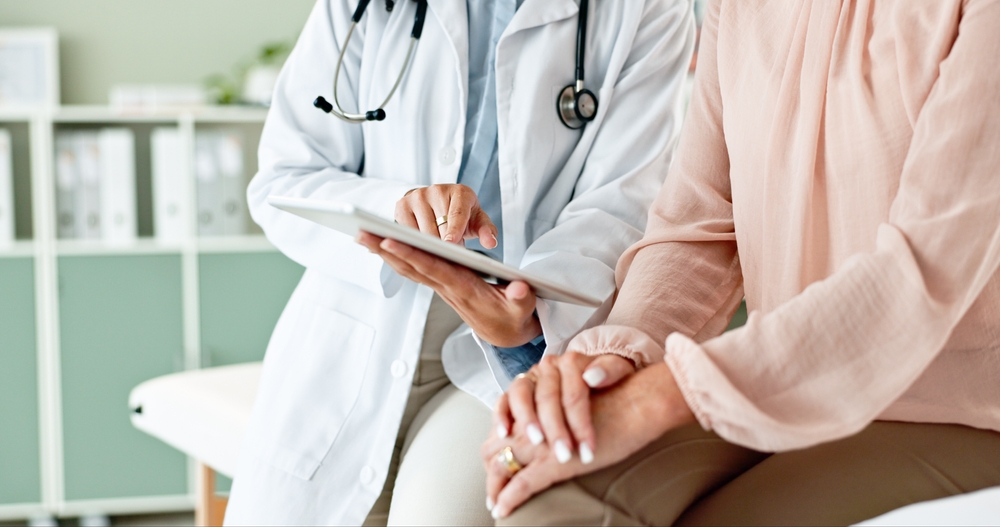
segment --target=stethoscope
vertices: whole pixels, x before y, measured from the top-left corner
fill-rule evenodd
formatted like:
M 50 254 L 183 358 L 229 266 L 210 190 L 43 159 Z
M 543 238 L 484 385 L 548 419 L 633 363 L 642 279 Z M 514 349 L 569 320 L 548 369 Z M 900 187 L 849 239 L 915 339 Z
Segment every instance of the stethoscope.
M 384 101 L 377 109 L 357 114 L 349 113 L 343 110 L 338 99 L 338 85 L 343 59 L 354 31 L 371 0 L 360 0 L 352 18 L 352 22 L 345 41 L 339 54 L 333 82 L 333 105 L 322 96 L 317 97 L 313 103 L 314 106 L 347 122 L 358 123 L 369 121 L 383 121 L 386 116 L 384 108 L 396 92 L 412 60 L 413 52 L 421 35 L 427 8 L 427 0 L 414 0 L 417 4 L 409 47 L 403 66 L 396 80 Z M 589 0 L 580 0 L 577 31 L 575 83 L 565 87 L 557 97 L 556 106 L 557 113 L 562 123 L 570 129 L 580 129 L 595 118 L 598 110 L 598 101 L 593 92 L 584 88 L 584 68 L 586 31 Z M 392 11 L 394 0 L 386 0 L 387 11 Z

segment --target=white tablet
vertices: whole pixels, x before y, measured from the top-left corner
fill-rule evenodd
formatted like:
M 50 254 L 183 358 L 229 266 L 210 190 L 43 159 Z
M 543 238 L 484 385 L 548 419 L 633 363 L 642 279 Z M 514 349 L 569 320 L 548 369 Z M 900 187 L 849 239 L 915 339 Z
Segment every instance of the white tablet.
M 525 281 L 533 288 L 537 296 L 547 299 L 594 307 L 601 306 L 601 299 L 573 290 L 563 285 L 504 264 L 479 253 L 426 234 L 415 229 L 394 223 L 349 204 L 310 199 L 270 196 L 267 202 L 273 206 L 353 237 L 361 230 L 385 238 L 391 238 L 468 268 L 486 276 L 509 282 L 515 280 Z

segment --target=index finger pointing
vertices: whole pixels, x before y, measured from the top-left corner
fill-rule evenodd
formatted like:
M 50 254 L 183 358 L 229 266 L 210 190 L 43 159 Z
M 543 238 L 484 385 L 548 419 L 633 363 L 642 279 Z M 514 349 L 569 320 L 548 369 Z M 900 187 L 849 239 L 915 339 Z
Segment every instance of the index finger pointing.
M 442 236 L 443 240 L 449 242 L 460 243 L 468 226 L 472 210 L 478 203 L 474 195 L 471 197 L 464 192 L 459 191 L 451 194 L 447 215 L 447 223 L 444 224 L 445 230 Z

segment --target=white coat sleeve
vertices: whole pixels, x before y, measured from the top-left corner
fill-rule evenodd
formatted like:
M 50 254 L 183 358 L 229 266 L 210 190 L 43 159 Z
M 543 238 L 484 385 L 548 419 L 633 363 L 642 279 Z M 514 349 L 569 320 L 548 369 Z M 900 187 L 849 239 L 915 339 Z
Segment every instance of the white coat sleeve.
M 662 184 L 676 145 L 683 116 L 683 86 L 693 51 L 696 31 L 692 6 L 689 0 L 647 0 L 631 47 L 616 79 L 610 79 L 600 93 L 603 116 L 586 126 L 585 133 L 597 131 L 570 201 L 559 214 L 555 226 L 529 246 L 520 264 L 523 269 L 544 276 L 552 276 L 571 287 L 603 296 L 606 303 L 597 310 L 569 304 L 539 299 L 538 312 L 546 340 L 546 354 L 561 353 L 570 338 L 580 331 L 603 321 L 610 309 L 615 289 L 614 269 L 621 254 L 642 237 L 648 209 Z
M 319 94 L 331 100 L 334 70 L 340 49 L 350 27 L 353 3 L 334 0 L 318 0 L 277 81 L 271 108 L 262 133 L 259 154 L 259 170 L 247 189 L 250 213 L 273 244 L 286 255 L 303 266 L 382 294 L 392 294 L 382 287 L 383 261 L 345 235 L 270 206 L 266 201 L 268 196 L 289 196 L 351 203 L 391 220 L 395 204 L 403 194 L 417 185 L 381 178 L 379 174 L 361 174 L 364 162 L 363 125 L 344 122 L 313 107 L 312 102 Z M 352 37 L 341 74 L 339 89 L 340 99 L 346 111 L 356 111 L 358 81 L 364 36 L 363 19 Z

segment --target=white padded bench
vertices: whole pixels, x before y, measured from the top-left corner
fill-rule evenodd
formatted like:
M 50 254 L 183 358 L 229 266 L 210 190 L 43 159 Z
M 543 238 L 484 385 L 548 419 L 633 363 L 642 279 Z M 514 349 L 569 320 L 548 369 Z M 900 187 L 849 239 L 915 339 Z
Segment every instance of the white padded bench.
M 215 494 L 215 472 L 232 477 L 236 468 L 238 454 L 254 400 L 262 364 L 258 362 L 178 373 L 149 380 L 133 389 L 129 401 L 133 425 L 178 449 L 199 462 L 198 502 L 196 506 L 196 521 L 198 525 L 221 525 L 227 500 Z M 1000 486 L 968 494 L 910 505 L 859 524 L 869 526 L 918 525 L 934 526 L 957 525 L 1000 525 Z
M 183 372 L 160 377 L 144 382 L 133 389 L 129 398 L 132 422 L 135 427 L 165 442 L 199 462 L 196 519 L 197 525 L 221 525 L 227 500 L 215 494 L 215 471 L 231 478 L 236 470 L 238 455 L 255 397 L 262 363 L 257 362 Z

